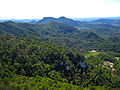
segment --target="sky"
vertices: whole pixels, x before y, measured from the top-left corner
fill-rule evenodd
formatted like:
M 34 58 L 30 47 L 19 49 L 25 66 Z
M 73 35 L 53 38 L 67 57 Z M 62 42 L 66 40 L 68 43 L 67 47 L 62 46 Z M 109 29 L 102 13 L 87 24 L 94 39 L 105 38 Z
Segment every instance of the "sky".
M 120 0 L 0 0 L 0 19 L 40 19 L 44 17 L 54 17 L 59 18 L 57 17 L 64 16 L 70 18 L 80 18 L 97 17 L 113 17 L 120 16 Z

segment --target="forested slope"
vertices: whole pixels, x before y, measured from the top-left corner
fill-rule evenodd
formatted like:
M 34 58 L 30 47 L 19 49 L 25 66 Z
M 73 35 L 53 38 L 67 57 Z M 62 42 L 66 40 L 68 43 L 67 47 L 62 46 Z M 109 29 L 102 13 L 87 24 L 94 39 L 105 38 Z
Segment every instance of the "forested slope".
M 120 42 L 114 42 L 112 37 L 111 37 L 107 39 L 100 37 L 99 35 L 89 31 L 81 31 L 71 26 L 64 24 L 55 22 L 51 22 L 43 24 L 34 24 L 22 23 L 6 22 L 2 22 L 4 23 L 0 23 L 0 32 L 6 34 L 10 34 L 16 36 L 25 37 L 29 37 L 40 40 L 41 41 L 50 41 L 55 42 L 60 44 L 64 44 L 69 47 L 78 49 L 82 51 L 86 51 L 94 49 L 98 49 L 104 51 L 111 51 L 118 52 L 120 51 L 119 44 L 120 46 Z M 115 40 L 119 40 L 119 36 L 114 38 L 118 38 L 118 39 Z
M 40 42 L 40 41 L 28 38 L 22 38 L 9 35 L 0 35 L 0 81 L 1 79 L 0 88 L 3 89 L 7 88 L 16 89 L 22 89 L 22 88 L 26 89 L 26 90 L 31 88 L 34 89 L 38 89 L 36 88 L 43 89 L 53 88 L 70 89 L 79 89 L 85 87 L 92 86 L 103 86 L 104 84 L 104 87 L 98 87 L 98 88 L 104 88 L 107 86 L 107 87 L 118 88 L 120 87 L 119 84 L 120 80 L 119 79 L 119 72 L 120 74 L 119 67 L 119 62 L 114 60 L 113 57 L 109 57 L 105 56 L 107 54 L 96 54 L 99 56 L 93 55 L 91 55 L 84 57 L 84 55 L 77 50 L 72 50 L 69 48 L 63 45 L 59 45 L 55 43 L 49 42 Z M 109 69 L 105 67 L 103 67 L 103 63 L 104 61 L 108 61 L 110 60 L 115 64 L 114 69 L 116 70 Z M 107 58 L 102 58 L 102 57 L 106 57 Z M 95 87 L 92 88 L 97 88 Z

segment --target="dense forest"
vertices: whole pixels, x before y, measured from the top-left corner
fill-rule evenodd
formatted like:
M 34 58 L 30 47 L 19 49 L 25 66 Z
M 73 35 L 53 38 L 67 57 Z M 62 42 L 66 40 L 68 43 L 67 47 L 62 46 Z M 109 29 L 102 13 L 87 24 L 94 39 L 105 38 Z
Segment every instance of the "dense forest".
M 36 39 L 38 39 L 40 41 L 50 41 L 55 42 L 60 44 L 64 44 L 69 47 L 71 48 L 75 48 L 82 51 L 87 51 L 95 49 L 97 49 L 101 51 L 107 51 L 120 52 L 120 47 L 119 49 L 120 43 L 120 37 L 118 32 L 116 35 L 117 36 L 109 36 L 108 34 L 108 37 L 103 37 L 97 33 L 86 30 L 83 31 L 76 28 L 72 26 L 61 23 L 55 22 L 50 22 L 42 24 L 37 24 L 21 23 L 17 23 L 9 21 L 10 22 L 6 22 L 0 23 L 0 33 L 9 34 L 16 36 L 25 37 L 30 37 Z M 111 32 L 109 32 L 109 30 L 107 30 L 107 34 L 108 33 L 114 34 Z M 101 32 L 106 34 L 106 31 L 101 31 Z M 96 28 L 96 30 L 100 30 L 98 29 Z
M 44 18 L 45 20 L 42 20 L 35 23 L 18 23 L 9 21 L 0 23 L 0 90 L 39 90 L 37 89 L 50 90 L 56 89 L 65 90 L 84 90 L 82 89 L 89 90 L 102 90 L 117 89 L 119 90 L 120 86 L 120 44 L 119 23 L 111 21 L 110 23 L 105 22 L 104 20 L 100 20 L 88 22 L 81 22 L 68 19 L 64 17 L 57 18 L 59 19 L 51 18 Z M 55 19 L 52 23 L 51 19 Z M 45 21 L 46 19 L 49 21 Z

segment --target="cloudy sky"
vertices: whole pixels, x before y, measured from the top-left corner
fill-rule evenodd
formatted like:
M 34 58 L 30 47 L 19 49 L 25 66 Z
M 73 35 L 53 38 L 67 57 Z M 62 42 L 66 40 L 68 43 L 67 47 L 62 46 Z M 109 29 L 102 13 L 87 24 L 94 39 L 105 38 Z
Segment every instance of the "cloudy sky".
M 120 16 L 120 0 L 0 0 L 0 19 L 33 19 L 37 18 L 39 19 L 45 17 L 57 17 L 64 16 L 69 18 L 90 17 L 105 17 Z

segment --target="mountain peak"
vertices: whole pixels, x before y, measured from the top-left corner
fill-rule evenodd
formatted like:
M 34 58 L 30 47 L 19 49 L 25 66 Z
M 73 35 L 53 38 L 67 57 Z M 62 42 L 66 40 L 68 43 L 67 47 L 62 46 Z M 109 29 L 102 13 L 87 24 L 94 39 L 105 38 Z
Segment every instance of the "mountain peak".
M 64 17 L 65 16 L 62 16 L 58 18 L 50 17 L 45 17 L 36 23 L 43 24 L 41 23 L 54 22 L 62 23 L 74 26 L 79 26 L 79 24 L 80 22 L 72 20 L 72 19 Z
M 66 17 L 62 16 L 57 19 L 68 19 Z

